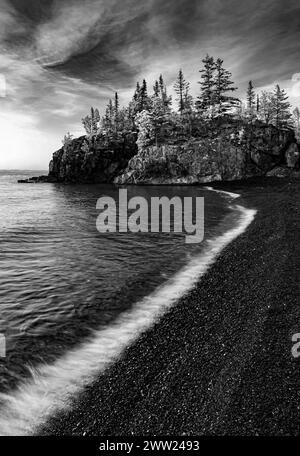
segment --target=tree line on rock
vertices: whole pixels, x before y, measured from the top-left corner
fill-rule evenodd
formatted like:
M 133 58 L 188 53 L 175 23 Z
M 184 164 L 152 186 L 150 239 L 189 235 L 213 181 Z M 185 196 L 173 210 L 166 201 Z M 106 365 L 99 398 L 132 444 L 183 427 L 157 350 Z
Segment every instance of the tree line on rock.
M 279 128 L 294 128 L 295 126 L 293 119 L 293 115 L 291 112 L 291 106 L 288 100 L 288 97 L 285 91 L 277 84 L 273 91 L 262 91 L 261 94 L 256 94 L 253 85 L 252 81 L 249 81 L 246 100 L 246 105 L 241 103 L 240 108 L 240 115 L 247 119 L 250 123 L 257 119 L 262 121 L 267 125 L 271 124 Z
M 235 96 L 237 88 L 232 80 L 232 75 L 224 66 L 224 60 L 207 55 L 202 61 L 203 66 L 200 70 L 199 94 L 195 100 L 190 93 L 190 84 L 185 78 L 182 69 L 180 69 L 173 88 L 176 95 L 175 104 L 176 110 L 172 109 L 172 97 L 168 94 L 167 87 L 161 74 L 149 91 L 146 80 L 137 83 L 132 99 L 125 108 L 120 106 L 119 97 L 117 91 L 113 99 L 109 100 L 102 118 L 98 109 L 91 108 L 91 112 L 81 120 L 86 133 L 86 138 L 82 147 L 85 152 L 92 150 L 99 138 L 116 139 L 133 132 L 138 134 L 138 144 L 141 148 L 151 144 L 157 144 L 172 139 L 182 140 L 207 134 L 210 129 L 214 128 L 214 122 L 218 119 L 252 125 L 257 120 L 282 128 L 300 128 L 300 113 L 298 109 L 291 113 L 287 94 L 277 85 L 273 92 L 264 91 L 260 94 L 256 93 L 252 81 L 249 82 L 245 103 Z M 68 133 L 63 139 L 64 148 L 68 147 L 73 137 Z

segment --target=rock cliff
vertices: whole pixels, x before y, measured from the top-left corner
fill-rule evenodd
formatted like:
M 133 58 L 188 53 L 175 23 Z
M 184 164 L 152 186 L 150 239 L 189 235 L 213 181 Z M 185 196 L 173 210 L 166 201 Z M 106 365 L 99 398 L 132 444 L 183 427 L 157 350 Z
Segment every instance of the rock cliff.
M 201 136 L 188 139 L 183 136 L 170 137 L 161 144 L 147 146 L 138 150 L 137 143 L 137 134 L 131 133 L 117 139 L 108 139 L 103 136 L 98 137 L 87 145 L 87 140 L 84 136 L 74 139 L 53 154 L 53 158 L 49 166 L 49 175 L 26 180 L 27 183 L 42 182 L 90 183 L 143 184 L 192 184 L 243 179 L 255 176 L 276 176 L 281 177 L 299 173 L 299 149 L 293 130 L 280 130 L 271 125 L 266 125 L 258 121 L 254 125 L 222 122 L 214 127 L 201 132 Z
M 139 183 L 148 184 L 188 184 L 205 183 L 215 181 L 227 181 L 265 175 L 276 168 L 297 168 L 299 161 L 299 149 L 292 130 L 280 130 L 270 125 L 259 124 L 238 128 L 229 124 L 221 126 L 218 130 L 200 139 L 191 139 L 182 143 L 152 145 L 142 150 L 129 161 L 126 171 L 114 180 L 117 184 Z
M 99 137 L 87 151 L 85 146 L 86 140 L 85 136 L 74 139 L 67 145 L 55 152 L 49 166 L 49 173 L 48 180 L 57 182 L 74 183 L 107 183 L 112 182 L 115 177 L 123 171 L 126 167 L 130 158 L 137 153 L 136 134 L 130 134 L 119 139 L 107 141 L 104 137 Z

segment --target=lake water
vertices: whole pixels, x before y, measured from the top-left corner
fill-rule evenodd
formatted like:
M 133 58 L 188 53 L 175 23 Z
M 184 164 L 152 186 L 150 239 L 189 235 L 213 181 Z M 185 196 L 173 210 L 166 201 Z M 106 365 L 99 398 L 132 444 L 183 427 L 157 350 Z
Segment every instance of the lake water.
M 149 201 L 152 196 L 194 196 L 205 196 L 205 240 L 199 244 L 185 244 L 185 234 L 163 233 L 112 233 L 100 234 L 96 228 L 96 201 L 105 194 L 118 200 L 118 187 L 106 185 L 17 184 L 16 180 L 44 173 L 28 171 L 0 171 L 0 333 L 6 337 L 6 357 L 0 358 L 0 389 L 2 401 L 0 401 L 0 433 L 18 432 L 14 427 L 18 424 L 9 421 L 7 401 L 21 394 L 22 387 L 27 384 L 32 388 L 35 380 L 33 373 L 36 368 L 56 365 L 55 378 L 66 375 L 58 361 L 75 354 L 78 370 L 72 373 L 73 377 L 79 376 L 81 367 L 88 370 L 87 353 L 79 350 L 94 336 L 96 331 L 106 335 L 100 344 L 103 355 L 110 350 L 108 330 L 115 327 L 111 335 L 114 344 L 118 344 L 118 337 L 126 344 L 120 323 L 123 316 L 131 315 L 137 304 L 140 312 L 151 312 L 151 306 L 147 297 L 154 296 L 168 283 L 167 292 L 159 292 L 160 300 L 156 302 L 157 308 L 174 295 L 172 306 L 176 300 L 174 290 L 180 285 L 181 295 L 198 273 L 197 269 L 188 269 L 188 265 L 197 265 L 201 256 L 213 249 L 212 240 L 233 229 L 239 223 L 241 216 L 240 210 L 231 206 L 233 198 L 195 186 L 128 186 L 128 198 L 141 195 Z M 189 281 L 184 282 L 180 271 L 189 270 Z M 40 390 L 36 390 L 32 401 L 39 402 Z M 30 403 L 20 402 L 18 408 L 30 408 Z M 93 363 L 97 367 L 97 353 L 93 352 L 95 356 Z M 133 326 L 127 326 L 126 332 L 134 331 Z M 54 379 L 48 389 L 53 388 Z

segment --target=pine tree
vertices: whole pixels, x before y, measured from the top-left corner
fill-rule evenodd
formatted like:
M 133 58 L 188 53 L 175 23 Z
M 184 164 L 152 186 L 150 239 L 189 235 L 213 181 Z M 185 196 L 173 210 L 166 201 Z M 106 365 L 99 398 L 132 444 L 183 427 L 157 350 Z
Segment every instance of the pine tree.
M 298 107 L 296 107 L 293 111 L 293 115 L 296 127 L 298 130 L 300 127 L 300 111 Z
M 300 128 L 300 111 L 298 107 L 296 107 L 293 111 L 293 116 L 295 131 L 297 139 L 299 140 Z
M 253 85 L 252 81 L 249 81 L 247 92 L 247 106 L 248 110 L 252 112 L 254 110 L 256 97 L 255 94 Z
M 292 115 L 290 111 L 291 106 L 288 101 L 288 97 L 284 89 L 280 89 L 280 85 L 276 85 L 273 93 L 272 102 L 273 100 L 274 117 L 273 122 L 277 128 L 282 128 L 291 126 L 291 119 Z
M 73 136 L 69 131 L 64 137 L 62 141 L 64 151 L 66 152 L 69 146 L 72 142 L 74 137 Z
M 85 129 L 88 139 L 92 139 L 94 138 L 98 135 L 100 128 L 99 124 L 100 122 L 100 115 L 98 109 L 93 109 L 95 108 L 91 107 L 91 114 L 82 119 L 82 123 Z
M 267 125 L 271 123 L 274 116 L 274 108 L 273 97 L 272 93 L 265 91 L 261 93 L 259 105 L 259 119 L 260 119 L 267 124 Z
M 239 100 L 236 98 L 228 95 L 229 92 L 234 92 L 238 88 L 233 87 L 234 83 L 231 79 L 232 75 L 228 70 L 224 69 L 223 64 L 223 59 L 218 58 L 215 65 L 215 70 L 214 85 L 212 91 L 212 100 L 216 107 L 218 115 L 224 114 L 231 110 L 233 107 L 237 107 Z
M 133 99 L 130 105 L 130 108 L 135 116 L 137 113 L 150 109 L 150 99 L 148 95 L 147 86 L 146 80 L 144 79 L 141 86 L 138 82 L 136 88 L 133 98 Z
M 154 96 L 159 97 L 160 91 L 159 83 L 156 79 L 154 86 L 153 87 Z
M 160 96 L 164 106 L 165 112 L 170 112 L 170 109 L 172 101 L 172 97 L 167 95 L 167 89 L 163 79 L 163 77 L 164 76 L 160 75 L 159 80 L 159 84 Z
M 138 100 L 138 99 L 140 95 L 140 86 L 139 82 L 137 82 L 135 91 L 133 96 L 133 100 L 136 100 L 134 101 Z
M 114 105 L 114 123 L 115 133 L 117 134 L 119 127 L 119 97 L 117 92 L 115 92 Z
M 111 99 L 110 99 L 106 108 L 105 115 L 102 120 L 103 129 L 110 135 L 111 134 L 113 130 L 114 118 L 114 109 L 113 104 Z
M 247 101 L 247 116 L 250 120 L 251 124 L 255 116 L 256 106 L 256 96 L 253 85 L 252 81 L 249 81 L 248 87 L 247 90 L 247 97 L 246 95 Z
M 140 105 L 141 111 L 142 111 L 148 108 L 148 99 L 147 84 L 145 79 L 143 79 L 143 80 L 140 92 L 140 101 L 141 107 Z
M 164 130 L 167 122 L 167 117 L 168 117 L 165 110 L 165 106 L 163 101 L 161 98 L 154 95 L 152 99 L 152 104 L 151 113 L 155 139 L 156 145 L 157 145 L 159 139 L 163 138 L 164 134 Z
M 185 101 L 187 101 L 188 94 L 189 88 L 189 84 L 184 78 L 184 76 L 182 70 L 180 68 L 177 79 L 174 85 L 174 89 L 178 97 L 177 102 L 178 100 L 178 109 L 181 115 L 182 115 L 185 109 Z
M 115 92 L 114 108 L 115 115 L 117 116 L 119 111 L 119 97 L 117 92 Z
M 155 131 L 153 123 L 152 114 L 148 112 L 150 111 L 144 110 L 136 115 L 136 122 L 138 129 L 138 138 L 137 143 L 139 147 L 139 148 L 143 148 L 148 146 L 148 145 L 152 144 L 155 139 Z
M 201 81 L 199 81 L 201 93 L 197 101 L 196 105 L 198 109 L 204 111 L 212 107 L 214 103 L 214 86 L 215 82 L 214 79 L 215 65 L 214 58 L 207 55 L 202 61 L 204 65 L 204 69 L 198 71 L 201 73 Z
M 164 90 L 165 90 L 165 86 L 162 74 L 160 74 L 159 79 L 159 89 L 161 94 L 161 98 L 163 98 Z

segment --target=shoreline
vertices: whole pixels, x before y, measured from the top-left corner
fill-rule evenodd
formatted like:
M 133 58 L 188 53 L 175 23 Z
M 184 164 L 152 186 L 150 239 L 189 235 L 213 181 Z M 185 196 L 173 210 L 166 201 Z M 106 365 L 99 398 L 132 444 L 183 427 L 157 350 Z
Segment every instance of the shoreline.
M 291 357 L 292 335 L 300 331 L 299 288 L 299 261 L 296 248 L 299 243 L 299 181 L 267 179 L 216 185 L 215 188 L 241 193 L 239 201 L 248 208 L 258 208 L 258 214 L 248 229 L 225 248 L 215 263 L 191 292 L 185 296 L 133 344 L 126 349 L 119 361 L 102 374 L 75 399 L 70 410 L 60 412 L 37 430 L 35 434 L 76 435 L 208 435 L 299 434 L 297 394 L 299 369 L 298 360 Z

